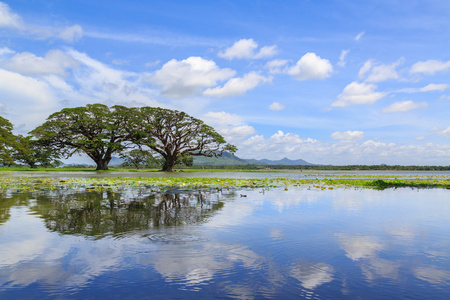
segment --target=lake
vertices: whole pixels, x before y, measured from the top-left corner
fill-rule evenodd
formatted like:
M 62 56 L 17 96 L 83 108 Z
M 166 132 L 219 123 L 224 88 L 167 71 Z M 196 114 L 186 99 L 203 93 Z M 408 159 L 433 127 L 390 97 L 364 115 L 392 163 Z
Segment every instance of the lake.
M 315 189 L 305 187 L 281 188 L 233 189 L 154 192 L 150 189 L 84 192 L 68 190 L 21 192 L 5 192 L 0 194 L 0 299 L 274 299 L 450 299 L 450 191 L 445 189 L 419 189 L 405 188 L 380 190 L 347 188 Z

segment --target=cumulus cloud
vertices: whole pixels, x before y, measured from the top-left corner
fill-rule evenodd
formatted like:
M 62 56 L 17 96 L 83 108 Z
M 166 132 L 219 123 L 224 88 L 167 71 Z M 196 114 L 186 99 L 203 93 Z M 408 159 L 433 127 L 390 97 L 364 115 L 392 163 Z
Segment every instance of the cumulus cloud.
M 243 120 L 240 116 L 222 111 L 223 112 L 209 112 L 204 115 L 202 119 L 208 124 L 212 124 L 219 127 L 234 126 L 241 125 L 243 124 Z
M 384 92 L 376 92 L 377 85 L 364 83 L 352 82 L 344 88 L 343 92 L 339 95 L 337 100 L 330 105 L 333 107 L 344 107 L 354 105 L 373 104 L 378 100 L 386 96 L 388 94 Z
M 181 61 L 173 59 L 163 65 L 161 69 L 156 71 L 148 80 L 152 83 L 162 87 L 161 93 L 169 97 L 177 98 L 195 95 L 200 92 L 201 89 L 211 87 L 216 85 L 218 81 L 227 80 L 235 74 L 235 71 L 227 68 L 221 69 L 217 66 L 215 62 L 211 60 L 207 60 L 200 57 L 190 57 Z
M 273 102 L 269 107 L 270 110 L 277 111 L 283 110 L 285 107 L 286 106 L 278 102 Z
M 364 138 L 364 133 L 361 131 L 352 131 L 340 132 L 338 131 L 331 134 L 331 138 L 337 140 L 348 140 L 346 141 L 353 140 L 359 140 Z
M 426 61 L 420 61 L 416 63 L 411 67 L 410 72 L 414 74 L 417 73 L 421 73 L 427 75 L 433 75 L 438 72 L 441 72 L 446 71 L 450 69 L 450 61 L 428 60 Z
M 297 134 L 293 133 L 285 133 L 280 130 L 268 138 L 266 140 L 263 135 L 255 135 L 251 137 L 239 144 L 238 148 L 243 149 L 241 152 L 245 157 L 254 158 L 269 158 L 267 157 L 281 158 L 294 155 L 297 156 L 309 151 L 313 151 L 316 145 L 317 141 L 311 138 L 303 139 Z
M 270 46 L 265 46 L 261 48 L 259 52 L 255 52 L 259 45 L 252 39 L 241 39 L 233 44 L 232 46 L 228 48 L 223 51 L 219 52 L 218 56 L 229 60 L 236 59 L 255 59 L 268 58 L 273 56 L 278 53 L 276 45 Z
M 269 69 L 269 73 L 273 74 L 282 73 L 286 71 L 284 69 L 288 62 L 288 60 L 276 59 L 277 60 L 273 60 L 266 63 L 265 68 L 268 69 Z
M 428 106 L 427 102 L 416 103 L 410 100 L 407 101 L 397 102 L 396 102 L 383 109 L 383 113 L 387 113 L 404 112 L 415 109 L 420 108 L 424 108 Z
M 333 69 L 331 64 L 328 59 L 323 59 L 314 53 L 309 52 L 304 55 L 296 64 L 288 70 L 288 74 L 293 76 L 299 80 L 305 80 L 322 79 L 326 78 L 330 76 Z
M 4 27 L 8 27 L 12 28 L 21 29 L 23 25 L 22 20 L 20 16 L 12 12 L 10 8 L 6 3 L 2 2 L 0 2 L 0 28 Z
M 368 60 L 363 66 L 360 70 L 358 76 L 360 79 L 363 78 L 366 73 L 368 73 L 368 77 L 366 79 L 367 82 L 380 82 L 392 79 L 399 79 L 399 75 L 396 68 L 402 64 L 404 60 L 400 59 L 395 62 L 391 64 L 377 64 L 372 60 Z
M 420 89 L 421 92 L 436 91 L 443 91 L 449 88 L 450 88 L 450 84 L 428 84 L 428 85 Z
M 210 88 L 204 91 L 202 95 L 208 96 L 212 96 L 221 98 L 224 97 L 231 97 L 240 95 L 244 94 L 248 91 L 253 89 L 260 84 L 272 81 L 272 77 L 267 77 L 263 76 L 256 72 L 251 72 L 246 74 L 240 78 L 233 78 L 228 81 L 224 86 L 220 87 Z
M 347 62 L 346 61 L 346 57 L 350 50 L 342 50 L 341 53 L 339 60 L 337 64 L 338 66 L 343 67 L 345 66 Z
M 141 79 L 144 75 L 114 69 L 84 54 L 69 48 L 65 53 L 59 50 L 50 50 L 43 58 L 30 53 L 22 53 L 15 55 L 8 60 L 0 61 L 0 93 L 2 97 L 0 101 L 0 108 L 3 112 L 8 114 L 8 118 L 15 126 L 23 134 L 45 120 L 50 114 L 66 106 L 79 106 L 94 102 L 105 103 L 109 105 L 118 104 L 132 106 L 138 106 L 147 105 L 168 107 L 154 100 L 157 92 L 145 86 Z
M 243 126 L 239 126 L 231 128 L 227 128 L 219 130 L 218 132 L 225 137 L 226 140 L 231 142 L 233 141 L 242 139 L 247 137 L 256 133 L 256 131 L 254 127 L 247 125 L 241 125 Z
M 2 96 L 3 105 L 10 115 L 15 126 L 26 126 L 26 129 L 29 130 L 36 126 L 47 117 L 50 113 L 54 112 L 57 105 L 57 99 L 51 88 L 46 82 L 1 69 L 0 70 L 0 93 Z
M 301 138 L 297 133 L 286 133 L 279 131 L 267 138 L 262 135 L 254 135 L 244 140 L 235 143 L 239 150 L 237 156 L 244 158 L 252 158 L 261 159 L 265 158 L 278 159 L 285 157 L 296 159 L 300 158 L 312 163 L 325 164 L 336 164 L 337 161 L 339 165 L 360 164 L 367 164 L 367 161 L 371 161 L 377 164 L 385 163 L 390 164 L 409 165 L 414 164 L 439 165 L 445 165 L 450 164 L 450 144 L 422 143 L 419 145 L 410 144 L 388 143 L 378 140 L 342 140 L 331 143 L 324 142 L 310 138 Z M 450 126 L 446 129 L 440 129 L 439 134 L 450 138 Z M 416 161 L 419 156 L 421 161 Z
M 79 64 L 73 58 L 60 50 L 51 50 L 46 53 L 45 57 L 38 57 L 31 53 L 27 52 L 20 53 L 15 55 L 8 60 L 0 62 L 0 66 L 12 71 L 25 75 L 36 76 L 52 74 L 60 76 L 66 75 L 66 70 L 69 68 L 75 67 Z

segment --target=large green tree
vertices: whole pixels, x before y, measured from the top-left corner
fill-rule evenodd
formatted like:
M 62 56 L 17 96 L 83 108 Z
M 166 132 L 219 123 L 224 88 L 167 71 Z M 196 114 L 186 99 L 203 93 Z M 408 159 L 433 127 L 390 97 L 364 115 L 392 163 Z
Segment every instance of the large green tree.
M 16 138 L 12 132 L 14 126 L 6 119 L 0 116 L 0 163 L 4 165 L 9 165 L 13 163 L 12 153 L 16 145 Z
M 133 115 L 133 111 L 128 108 L 121 106 L 114 106 L 110 108 L 108 106 L 100 104 L 90 104 L 85 107 L 66 108 L 49 116 L 46 122 L 29 133 L 41 142 L 67 158 L 76 153 L 84 153 L 90 157 L 95 162 L 97 166 L 96 170 L 108 170 L 108 165 L 114 153 L 119 153 L 125 149 L 132 133 L 128 128 L 129 122 Z
M 159 153 L 165 161 L 161 171 L 173 171 L 174 165 L 178 163 L 181 158 L 187 155 L 196 156 L 221 156 L 223 151 L 227 151 L 232 153 L 237 150 L 235 146 L 226 143 L 225 139 L 210 126 L 204 124 L 204 122 L 189 115 L 183 112 L 156 107 L 142 107 L 135 110 L 138 117 L 134 119 L 133 124 L 129 127 L 135 132 L 134 141 L 139 145 L 148 147 L 155 152 Z M 138 110 L 140 114 L 137 114 Z

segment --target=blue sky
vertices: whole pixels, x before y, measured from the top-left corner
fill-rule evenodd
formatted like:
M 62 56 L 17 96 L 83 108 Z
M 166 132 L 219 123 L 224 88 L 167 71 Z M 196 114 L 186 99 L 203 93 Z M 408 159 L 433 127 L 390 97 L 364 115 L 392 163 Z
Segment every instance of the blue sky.
M 129 106 L 158 106 L 185 111 L 209 124 L 239 148 L 237 155 L 243 158 L 300 159 L 319 164 L 359 164 L 450 165 L 450 7 L 450 1 L 374 1 L 289 1 L 83 1 L 0 1 L 0 114 L 14 124 L 16 133 L 25 134 L 43 122 L 52 113 L 66 107 L 83 106 L 90 103 L 118 104 Z

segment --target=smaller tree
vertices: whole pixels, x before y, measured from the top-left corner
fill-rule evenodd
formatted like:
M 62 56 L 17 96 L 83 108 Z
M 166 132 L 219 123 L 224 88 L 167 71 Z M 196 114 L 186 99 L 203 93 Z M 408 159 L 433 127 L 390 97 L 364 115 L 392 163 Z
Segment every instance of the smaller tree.
M 148 151 L 143 150 L 139 149 L 133 149 L 133 150 L 119 154 L 121 155 L 119 156 L 125 160 L 124 165 L 130 166 L 134 166 L 136 169 L 140 169 L 142 167 L 146 167 L 151 166 L 160 165 L 160 160 L 154 156 Z
M 12 157 L 13 151 L 17 143 L 15 135 L 12 133 L 13 125 L 6 119 L 0 116 L 0 162 L 4 165 L 9 165 L 13 164 L 13 159 Z
M 234 146 L 226 143 L 225 139 L 212 128 L 200 120 L 190 116 L 183 112 L 161 108 L 147 107 L 142 107 L 139 109 L 140 115 L 134 119 L 131 128 L 136 132 L 133 136 L 134 142 L 141 146 L 146 146 L 155 152 L 160 154 L 164 159 L 164 164 L 161 171 L 173 171 L 173 167 L 178 163 L 180 158 L 186 155 L 193 156 L 221 156 L 223 151 L 227 151 L 233 153 L 238 149 Z
M 19 135 L 17 137 L 17 142 L 14 150 L 13 157 L 14 160 L 28 165 L 32 168 L 36 168 L 37 166 L 41 166 L 46 168 L 51 167 L 57 166 L 61 163 L 57 160 L 60 158 L 57 152 L 56 152 L 50 147 L 41 141 L 32 139 L 31 135 L 26 137 Z

